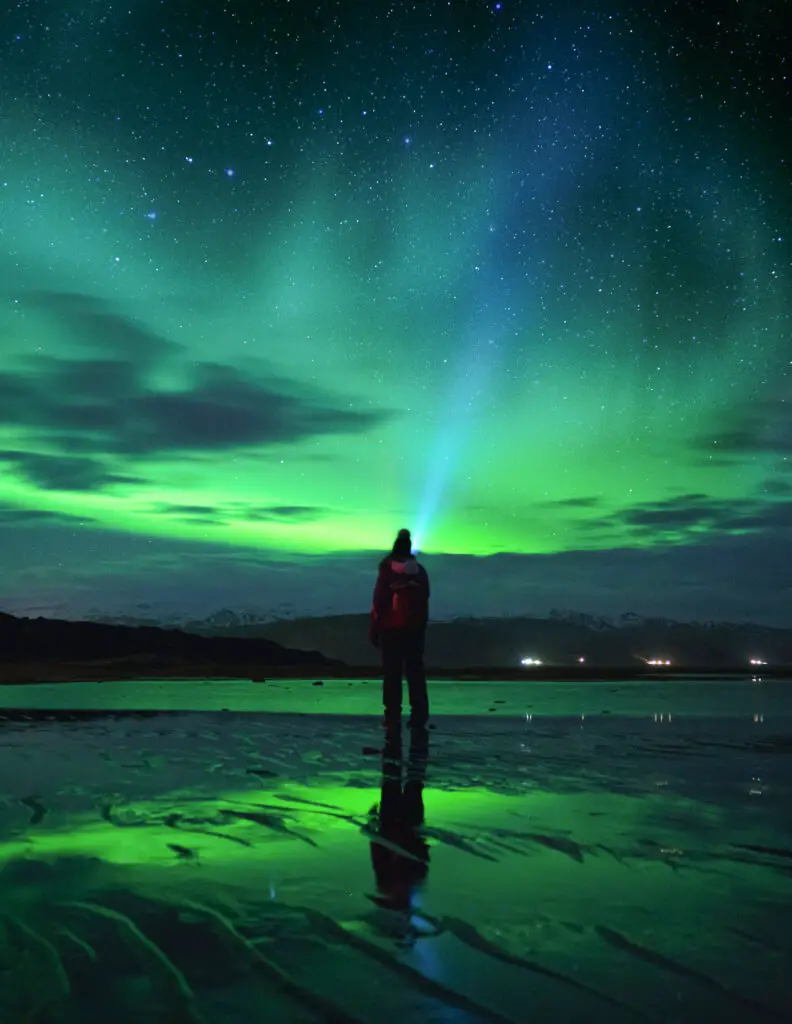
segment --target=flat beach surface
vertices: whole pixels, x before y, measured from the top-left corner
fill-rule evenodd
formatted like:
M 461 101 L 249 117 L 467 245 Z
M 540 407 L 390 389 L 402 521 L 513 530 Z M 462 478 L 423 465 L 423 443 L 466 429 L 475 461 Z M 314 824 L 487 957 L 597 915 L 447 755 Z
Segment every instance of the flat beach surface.
M 792 959 L 792 684 L 744 679 L 591 684 L 438 682 L 432 689 L 436 729 L 410 752 L 410 735 L 383 760 L 377 681 L 162 682 L 4 686 L 0 694 L 0 1019 L 7 1022 L 272 1021 L 476 1022 L 481 1021 L 788 1021 Z M 423 823 L 379 813 L 395 799 L 419 805 L 422 786 Z

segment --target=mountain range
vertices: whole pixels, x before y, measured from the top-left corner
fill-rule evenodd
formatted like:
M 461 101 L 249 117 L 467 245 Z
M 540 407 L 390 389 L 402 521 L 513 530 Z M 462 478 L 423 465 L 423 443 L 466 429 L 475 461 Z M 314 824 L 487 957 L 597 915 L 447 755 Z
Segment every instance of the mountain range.
M 689 668 L 750 668 L 751 658 L 775 665 L 792 664 L 792 631 L 748 623 L 708 622 L 681 622 L 626 613 L 614 619 L 579 612 L 554 610 L 545 618 L 462 618 L 432 623 L 427 633 L 426 664 L 437 669 L 492 668 L 518 668 L 523 658 L 539 659 L 545 666 L 584 665 L 639 669 L 649 661 L 658 659 Z M 358 667 L 376 666 L 379 654 L 368 643 L 368 618 L 366 614 L 284 619 L 222 609 L 202 620 L 185 620 L 181 628 L 186 632 L 206 637 L 267 640 L 297 651 L 321 651 L 324 656 Z M 101 621 L 118 626 L 152 626 L 152 620 L 132 617 L 102 617 Z

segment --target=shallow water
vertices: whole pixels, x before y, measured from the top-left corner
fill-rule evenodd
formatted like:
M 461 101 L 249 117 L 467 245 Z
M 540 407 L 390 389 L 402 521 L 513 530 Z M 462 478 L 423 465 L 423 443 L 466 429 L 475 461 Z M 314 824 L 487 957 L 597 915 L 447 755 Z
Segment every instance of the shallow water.
M 0 734 L 0 971 L 0 1018 L 4 1021 L 402 1021 L 756 1021 L 789 1019 L 792 891 L 792 685 L 743 681 L 584 684 L 444 683 L 432 687 L 437 727 L 424 745 L 382 756 L 375 682 L 176 683 L 96 684 L 1 688 Z M 102 715 L 45 715 L 57 708 L 112 709 Z
M 441 715 L 521 714 L 592 715 L 607 713 L 644 716 L 648 714 L 717 715 L 792 714 L 792 688 L 787 681 L 747 675 L 743 678 L 696 677 L 689 679 L 615 681 L 603 683 L 584 681 L 565 682 L 553 681 L 437 681 L 430 683 L 434 713 Z M 148 680 L 135 682 L 67 683 L 0 686 L 0 708 L 195 711 L 251 711 L 361 715 L 379 714 L 379 684 L 378 680 L 290 679 L 253 683 L 247 680 Z

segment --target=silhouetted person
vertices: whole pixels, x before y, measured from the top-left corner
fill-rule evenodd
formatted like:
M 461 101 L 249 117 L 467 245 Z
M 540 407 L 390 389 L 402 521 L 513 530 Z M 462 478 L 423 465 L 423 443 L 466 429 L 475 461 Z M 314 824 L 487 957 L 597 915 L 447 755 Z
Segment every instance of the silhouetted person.
M 411 909 L 414 892 L 424 883 L 428 873 L 429 847 L 419 831 L 424 819 L 423 791 L 428 757 L 428 734 L 425 729 L 415 729 L 412 732 L 406 779 L 402 785 L 401 736 L 389 738 L 384 750 L 380 801 L 378 811 L 373 823 L 376 838 L 372 839 L 370 846 L 371 858 L 377 886 L 377 895 L 370 898 L 379 906 L 390 910 L 407 912 Z
M 430 589 L 427 573 L 413 555 L 410 533 L 404 529 L 399 531 L 391 553 L 382 560 L 374 592 L 370 624 L 370 637 L 373 644 L 382 649 L 384 724 L 390 731 L 400 727 L 402 706 L 402 679 L 406 673 L 411 709 L 410 726 L 418 728 L 425 728 L 429 713 L 426 679 L 423 661 Z

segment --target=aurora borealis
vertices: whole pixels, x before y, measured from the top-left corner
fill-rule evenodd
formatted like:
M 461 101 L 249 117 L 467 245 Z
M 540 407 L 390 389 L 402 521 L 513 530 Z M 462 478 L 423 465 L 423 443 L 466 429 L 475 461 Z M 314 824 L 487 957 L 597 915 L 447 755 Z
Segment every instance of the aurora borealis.
M 377 553 L 404 524 L 420 532 L 441 614 L 546 611 L 549 606 L 782 621 L 792 501 L 789 35 L 784 12 L 747 4 L 604 4 L 295 2 L 39 3 L 17 3 L 0 18 L 0 292 L 0 547 L 4 568 L 0 603 L 13 611 L 132 610 L 139 605 L 193 613 L 228 606 L 315 613 L 366 609 Z

